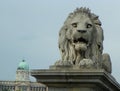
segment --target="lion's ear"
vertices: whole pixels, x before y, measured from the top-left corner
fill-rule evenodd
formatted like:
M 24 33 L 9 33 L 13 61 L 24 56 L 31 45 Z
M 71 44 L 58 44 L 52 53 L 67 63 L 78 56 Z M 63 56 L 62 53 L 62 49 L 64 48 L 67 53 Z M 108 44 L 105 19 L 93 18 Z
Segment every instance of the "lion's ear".
M 101 26 L 102 24 L 100 20 L 98 19 L 94 21 L 94 24 Z
M 99 20 L 99 16 L 98 16 L 94 14 L 90 15 L 92 16 L 93 23 L 100 26 L 102 25 L 101 21 Z

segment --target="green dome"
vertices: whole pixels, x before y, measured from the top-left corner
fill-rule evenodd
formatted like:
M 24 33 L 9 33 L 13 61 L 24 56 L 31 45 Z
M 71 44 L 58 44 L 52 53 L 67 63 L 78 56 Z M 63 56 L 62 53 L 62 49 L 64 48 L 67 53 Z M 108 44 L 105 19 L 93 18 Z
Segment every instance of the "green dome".
M 23 61 L 19 63 L 18 70 L 29 70 L 29 65 L 24 61 L 26 60 L 21 60 Z

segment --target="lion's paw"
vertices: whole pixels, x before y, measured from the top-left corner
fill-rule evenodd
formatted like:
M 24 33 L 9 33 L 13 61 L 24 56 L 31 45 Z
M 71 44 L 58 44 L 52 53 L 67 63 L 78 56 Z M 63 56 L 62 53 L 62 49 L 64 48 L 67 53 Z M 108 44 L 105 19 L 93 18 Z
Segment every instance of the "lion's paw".
M 56 62 L 55 65 L 58 66 L 64 66 L 73 65 L 71 61 L 62 61 L 60 60 Z
M 94 66 L 94 62 L 90 59 L 84 59 L 82 60 L 81 60 L 79 64 L 80 66 L 80 68 L 93 68 Z

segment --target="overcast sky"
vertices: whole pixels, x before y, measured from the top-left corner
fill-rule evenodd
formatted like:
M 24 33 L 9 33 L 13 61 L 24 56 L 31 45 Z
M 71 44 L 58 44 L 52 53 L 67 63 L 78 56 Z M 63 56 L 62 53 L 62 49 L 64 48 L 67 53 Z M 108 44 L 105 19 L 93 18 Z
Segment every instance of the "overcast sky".
M 78 7 L 86 7 L 90 8 L 92 12 L 98 15 L 102 23 L 102 28 L 103 26 L 105 40 L 104 41 L 104 52 L 109 53 L 111 57 L 112 63 L 112 74 L 120 84 L 120 69 L 119 71 L 120 65 L 120 0 L 0 0 L 0 75 L 0 80 L 15 80 L 15 73 L 18 65 L 20 61 L 24 59 L 29 63 L 30 69 L 48 69 L 50 65 L 53 65 L 56 61 L 60 59 L 60 56 L 58 46 L 58 33 L 69 13 L 71 12 Z

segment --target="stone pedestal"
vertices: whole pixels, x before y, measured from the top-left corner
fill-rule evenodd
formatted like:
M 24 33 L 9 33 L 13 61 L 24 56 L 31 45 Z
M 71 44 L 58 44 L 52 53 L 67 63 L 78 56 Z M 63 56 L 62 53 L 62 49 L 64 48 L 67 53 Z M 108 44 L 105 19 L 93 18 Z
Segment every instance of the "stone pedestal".
M 50 69 L 46 69 L 42 70 L 43 69 L 37 70 L 33 70 L 31 71 L 31 75 L 35 77 L 37 80 L 37 81 L 42 83 L 48 86 L 48 91 L 120 91 L 120 86 L 117 82 L 110 74 L 105 71 L 101 69 L 97 70 L 98 69 L 80 69 L 74 68 L 76 69 L 69 67 L 71 68 L 67 67 L 56 67 L 52 66 L 54 67 L 50 67 Z

